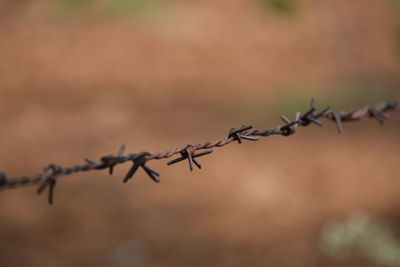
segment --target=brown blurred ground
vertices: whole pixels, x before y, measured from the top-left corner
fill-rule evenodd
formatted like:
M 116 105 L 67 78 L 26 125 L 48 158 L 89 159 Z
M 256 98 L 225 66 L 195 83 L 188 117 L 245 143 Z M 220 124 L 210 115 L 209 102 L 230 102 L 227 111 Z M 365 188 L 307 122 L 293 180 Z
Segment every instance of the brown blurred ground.
M 176 145 L 223 136 L 229 128 L 248 123 L 260 128 L 276 126 L 279 115 L 305 109 L 311 95 L 321 100 L 320 104 L 346 109 L 400 97 L 399 84 L 400 65 L 397 39 L 399 10 L 392 1 L 303 1 L 292 15 L 284 15 L 260 6 L 257 1 L 167 1 L 129 16 L 109 16 L 86 10 L 78 14 L 63 14 L 52 1 L 33 2 L 26 0 L 17 5 L 12 1 L 2 1 L 0 27 L 0 121 L 2 126 L 0 168 L 14 176 L 33 174 L 50 162 L 71 166 L 87 156 L 93 158 L 116 151 L 120 144 L 126 144 L 130 152 L 163 150 Z M 37 198 L 33 188 L 5 191 L 0 193 L 0 266 L 373 266 L 368 260 L 355 258 L 337 261 L 322 254 L 318 246 L 320 232 L 325 223 L 361 211 L 389 220 L 395 228 L 399 226 L 399 114 L 394 114 L 382 129 L 374 120 L 348 125 L 344 136 L 337 136 L 332 125 L 319 129 L 306 128 L 291 138 L 271 137 L 262 142 L 228 146 L 203 159 L 204 169 L 189 174 L 186 164 L 166 167 L 164 161 L 151 164 L 162 173 L 162 184 L 153 184 L 141 172 L 125 186 L 120 180 L 130 166 L 121 166 L 111 178 L 104 172 L 81 174 L 63 179 L 56 190 L 56 205 L 50 208 L 43 197 Z

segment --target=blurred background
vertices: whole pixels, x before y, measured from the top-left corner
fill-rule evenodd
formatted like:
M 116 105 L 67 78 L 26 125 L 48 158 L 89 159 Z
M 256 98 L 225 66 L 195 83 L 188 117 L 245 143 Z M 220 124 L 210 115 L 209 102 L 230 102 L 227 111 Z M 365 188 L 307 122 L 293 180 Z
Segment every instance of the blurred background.
M 126 144 L 128 152 L 161 151 L 180 144 L 211 140 L 226 135 L 229 128 L 249 124 L 259 128 L 270 128 L 280 123 L 279 115 L 293 116 L 295 111 L 306 111 L 310 97 L 316 97 L 319 108 L 328 105 L 336 109 L 350 109 L 400 98 L 400 0 L 185 0 L 0 0 L 0 148 L 0 169 L 15 177 L 37 173 L 50 162 L 68 166 L 81 162 L 84 157 L 96 158 L 116 152 L 121 144 Z M 399 114 L 393 114 L 384 127 L 371 120 L 345 125 L 346 135 L 339 136 L 330 122 L 325 128 L 304 128 L 291 138 L 271 137 L 261 142 L 227 146 L 200 160 L 205 168 L 189 173 L 186 163 L 167 167 L 164 161 L 152 161 L 150 165 L 162 172 L 161 184 L 154 184 L 141 170 L 127 185 L 120 182 L 131 164 L 118 166 L 111 178 L 106 171 L 78 174 L 60 180 L 56 189 L 55 206 L 47 205 L 46 196 L 36 197 L 34 186 L 0 192 L 0 266 L 308 266 L 400 266 L 400 203 Z

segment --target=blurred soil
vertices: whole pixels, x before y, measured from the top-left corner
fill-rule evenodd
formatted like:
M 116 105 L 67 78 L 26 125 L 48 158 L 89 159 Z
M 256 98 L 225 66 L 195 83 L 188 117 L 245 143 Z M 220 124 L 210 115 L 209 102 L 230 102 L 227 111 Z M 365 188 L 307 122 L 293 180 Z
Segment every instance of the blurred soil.
M 231 1 L 171 1 L 134 18 L 106 18 L 92 14 L 76 17 L 54 14 L 49 0 L 37 5 L 27 0 L 22 8 L 4 4 L 0 27 L 0 121 L 3 130 L 0 139 L 0 168 L 13 176 L 32 174 L 51 162 L 67 165 L 76 164 L 86 157 L 95 158 L 117 151 L 119 144 L 126 144 L 129 152 L 159 151 L 185 143 L 209 140 L 225 135 L 229 128 L 249 123 L 260 129 L 279 125 L 279 115 L 293 116 L 295 110 L 306 110 L 311 95 L 321 100 L 318 104 L 347 109 L 399 97 L 400 60 L 393 36 L 398 26 L 398 11 L 387 1 L 304 1 L 297 13 L 288 17 L 281 16 L 259 6 L 256 1 Z M 153 184 L 141 171 L 127 184 L 120 183 L 130 164 L 118 167 L 112 178 L 104 172 L 80 174 L 60 180 L 56 189 L 55 207 L 48 207 L 45 196 L 37 197 L 34 188 L 4 191 L 0 195 L 0 266 L 368 266 L 374 266 L 363 258 L 332 259 L 320 252 L 319 236 L 325 223 L 359 212 L 368 212 L 389 221 L 396 231 L 400 228 L 399 131 L 400 115 L 394 114 L 384 127 L 370 120 L 346 125 L 346 135 L 338 136 L 332 123 L 323 128 L 312 126 L 289 138 L 271 137 L 260 142 L 229 146 L 201 159 L 204 169 L 189 173 L 186 164 L 167 167 L 164 161 L 153 161 L 150 165 L 161 171 L 161 184 Z

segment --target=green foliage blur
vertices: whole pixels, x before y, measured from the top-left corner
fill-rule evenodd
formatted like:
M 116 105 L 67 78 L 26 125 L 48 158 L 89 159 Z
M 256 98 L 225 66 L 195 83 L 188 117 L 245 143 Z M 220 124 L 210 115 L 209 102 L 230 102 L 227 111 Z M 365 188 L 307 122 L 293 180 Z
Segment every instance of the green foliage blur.
M 400 0 L 390 0 L 395 4 L 400 8 Z
M 338 222 L 330 224 L 324 230 L 321 237 L 322 243 L 322 250 L 329 255 L 341 259 L 349 256 L 353 253 L 356 253 L 360 255 L 374 263 L 378 266 L 389 267 L 393 267 L 400 266 L 400 243 L 386 224 L 367 215 L 356 215 L 341 223 Z
M 102 15 L 111 16 L 120 16 L 133 15 L 138 14 L 151 8 L 158 6 L 161 2 L 158 0 L 96 0 L 58 0 L 58 5 L 62 11 L 68 14 L 79 14 L 83 12 L 91 12 Z
M 295 13 L 298 7 L 298 0 L 261 0 L 263 5 L 268 8 L 272 10 L 276 13 L 282 15 L 291 15 Z

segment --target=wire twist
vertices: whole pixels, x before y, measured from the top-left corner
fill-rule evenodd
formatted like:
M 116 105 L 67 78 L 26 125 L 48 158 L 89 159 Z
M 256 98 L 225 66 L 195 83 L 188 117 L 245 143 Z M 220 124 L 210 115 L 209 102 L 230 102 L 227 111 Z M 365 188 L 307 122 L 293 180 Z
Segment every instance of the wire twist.
M 125 146 L 122 145 L 115 156 L 111 154 L 101 157 L 99 161 L 86 158 L 84 164 L 67 167 L 62 167 L 56 164 L 51 164 L 43 168 L 43 172 L 29 177 L 25 176 L 17 178 L 9 178 L 6 173 L 0 172 L 0 189 L 4 189 L 17 188 L 22 186 L 39 184 L 37 191 L 39 195 L 48 187 L 48 203 L 53 205 L 54 189 L 58 180 L 63 177 L 74 173 L 95 170 L 109 169 L 109 174 L 112 175 L 115 166 L 131 161 L 133 164 L 123 180 L 124 184 L 129 181 L 140 167 L 150 178 L 153 182 L 160 183 L 160 173 L 146 164 L 150 161 L 170 158 L 175 155 L 180 154 L 178 158 L 168 161 L 166 165 L 172 165 L 185 160 L 188 160 L 190 172 L 194 170 L 194 164 L 201 170 L 202 166 L 196 158 L 207 155 L 213 152 L 212 148 L 217 148 L 225 146 L 236 141 L 241 145 L 243 140 L 254 141 L 260 141 L 259 137 L 267 137 L 273 135 L 290 136 L 296 133 L 299 127 L 304 127 L 314 124 L 319 126 L 323 126 L 321 119 L 327 119 L 335 122 L 337 129 L 340 134 L 344 134 L 343 122 L 350 122 L 359 121 L 365 117 L 371 118 L 377 120 L 381 125 L 389 117 L 388 112 L 400 111 L 400 101 L 387 102 L 374 106 L 366 106 L 362 108 L 348 111 L 334 111 L 327 107 L 317 112 L 314 99 L 312 99 L 309 108 L 302 116 L 300 112 L 296 112 L 293 121 L 284 116 L 280 116 L 284 124 L 271 129 L 261 130 L 255 129 L 249 125 L 245 125 L 238 128 L 232 128 L 225 137 L 214 141 L 209 141 L 201 143 L 187 144 L 161 152 L 149 153 L 151 152 L 129 153 L 124 156 Z M 196 152 L 200 150 L 206 151 Z

